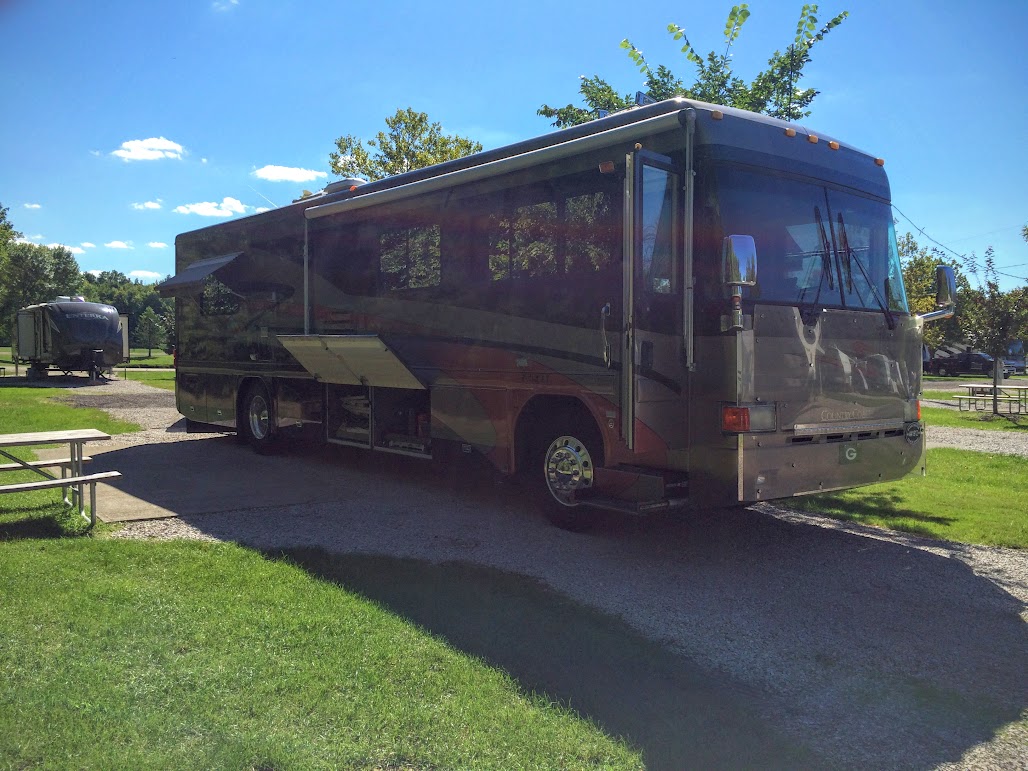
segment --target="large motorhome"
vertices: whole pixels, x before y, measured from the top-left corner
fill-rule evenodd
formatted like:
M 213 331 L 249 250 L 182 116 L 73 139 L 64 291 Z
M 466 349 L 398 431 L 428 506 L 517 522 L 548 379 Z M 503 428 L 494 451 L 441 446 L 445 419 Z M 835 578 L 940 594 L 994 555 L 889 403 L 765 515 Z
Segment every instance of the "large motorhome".
M 378 181 L 344 180 L 292 205 L 180 235 L 176 240 L 176 274 L 158 289 L 177 298 L 177 405 L 187 419 L 237 431 L 262 452 L 291 427 L 312 425 L 324 441 L 423 458 L 480 456 L 504 474 L 524 474 L 555 523 L 571 527 L 587 525 L 592 506 L 641 513 L 682 506 L 744 504 L 895 479 L 921 466 L 924 447 L 919 402 L 923 319 L 952 315 L 952 272 L 940 271 L 940 310 L 919 319 L 908 312 L 882 161 L 833 139 L 768 117 L 682 98 L 638 108 L 520 143 Z

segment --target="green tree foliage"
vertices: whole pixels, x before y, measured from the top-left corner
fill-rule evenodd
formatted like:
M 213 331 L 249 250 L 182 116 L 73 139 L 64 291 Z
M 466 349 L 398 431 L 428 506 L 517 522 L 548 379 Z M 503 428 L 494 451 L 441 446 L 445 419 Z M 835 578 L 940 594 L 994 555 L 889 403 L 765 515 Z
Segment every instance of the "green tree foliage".
M 967 259 L 969 269 L 979 282 L 978 287 L 968 290 L 959 318 L 965 339 L 977 349 L 989 354 L 998 362 L 1006 355 L 1010 342 L 1028 337 L 1028 288 L 1023 287 L 1007 292 L 1000 291 L 993 248 L 989 247 L 986 251 L 983 266 L 979 267 L 974 255 Z M 1001 370 L 996 368 L 993 381 L 998 385 L 1001 380 Z M 994 412 L 999 410 L 994 401 Z
M 60 295 L 77 295 L 82 285 L 82 278 L 76 261 L 71 252 L 62 246 L 50 247 L 27 243 L 7 243 L 4 253 L 0 253 L 0 340 L 10 340 L 14 315 L 18 309 L 34 304 L 49 301 Z
M 119 312 L 128 316 L 130 340 L 133 345 L 146 346 L 139 336 L 140 320 L 147 309 L 151 309 L 159 318 L 174 314 L 174 301 L 169 298 L 160 298 L 153 285 L 135 281 L 119 271 L 105 271 L 98 274 L 87 273 L 83 277 L 82 294 L 88 301 L 105 303 L 117 308 Z
M 148 357 L 152 356 L 152 348 L 163 346 L 166 336 L 166 332 L 160 318 L 152 307 L 146 307 L 136 325 L 136 339 L 141 346 L 148 348 Z
M 342 136 L 335 141 L 337 150 L 329 154 L 331 170 L 342 177 L 361 177 L 372 181 L 480 152 L 482 144 L 456 135 L 445 135 L 440 124 L 431 122 L 425 113 L 408 108 L 399 110 L 391 117 L 386 119 L 387 131 L 379 131 L 375 138 L 365 142 L 354 135 Z
M 9 209 L 4 207 L 0 203 L 0 256 L 6 251 L 7 245 L 23 235 L 19 232 L 14 230 L 13 226 L 6 217 Z
M 697 53 L 687 36 L 684 28 L 676 24 L 668 24 L 668 33 L 681 45 L 681 52 L 695 69 L 695 81 L 689 87 L 665 65 L 651 66 L 638 48 L 625 38 L 621 44 L 644 77 L 645 95 L 657 100 L 678 96 L 739 108 L 791 121 L 808 116 L 810 105 L 819 92 L 811 88 L 798 88 L 804 69 L 811 61 L 811 49 L 849 16 L 845 10 L 822 26 L 818 20 L 818 5 L 805 3 L 801 9 L 794 39 L 785 51 L 775 50 L 768 60 L 767 68 L 758 73 L 749 84 L 732 71 L 731 50 L 750 14 L 746 3 L 732 7 L 726 21 L 723 52 L 711 51 L 704 57 Z M 579 89 L 586 107 L 568 106 L 557 108 L 544 104 L 536 113 L 553 120 L 553 125 L 562 128 L 595 119 L 599 110 L 616 111 L 634 105 L 628 94 L 622 96 L 604 78 L 594 77 L 583 77 Z
M 965 301 L 971 286 L 958 261 L 948 258 L 940 249 L 921 247 L 912 234 L 908 232 L 896 240 L 901 261 L 904 284 L 912 314 L 923 314 L 936 310 L 935 302 L 937 289 L 935 270 L 937 265 L 944 264 L 953 268 L 957 280 L 958 296 L 958 314 Z M 924 342 L 932 352 L 945 342 L 963 340 L 963 335 L 958 319 L 954 317 L 924 325 Z

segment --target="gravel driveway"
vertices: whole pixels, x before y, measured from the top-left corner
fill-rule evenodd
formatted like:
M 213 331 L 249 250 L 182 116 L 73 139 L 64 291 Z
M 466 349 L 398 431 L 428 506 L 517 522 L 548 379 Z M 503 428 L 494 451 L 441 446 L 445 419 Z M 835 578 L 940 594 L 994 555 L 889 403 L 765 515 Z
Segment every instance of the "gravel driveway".
M 1028 768 L 1028 551 L 959 545 L 850 524 L 764 505 L 739 510 L 698 512 L 679 519 L 627 520 L 611 516 L 595 534 L 574 535 L 549 527 L 525 504 L 515 486 L 436 478 L 428 466 L 409 459 L 349 454 L 330 460 L 331 470 L 352 492 L 346 500 L 190 516 L 125 525 L 116 538 L 193 538 L 236 542 L 274 554 L 284 550 L 297 563 L 322 576 L 316 554 L 326 553 L 344 582 L 472 653 L 506 668 L 527 688 L 542 689 L 639 745 L 652 768 L 755 765 L 872 768 Z M 131 381 L 69 392 L 75 403 L 98 407 L 146 428 L 113 440 L 120 446 L 210 438 L 168 429 L 179 420 L 171 395 Z M 987 431 L 929 430 L 929 444 L 1028 454 L 1028 437 L 1003 435 L 1001 448 Z M 533 604 L 523 623 L 500 633 L 514 615 L 520 593 L 507 588 L 513 575 Z M 775 755 L 779 735 L 803 750 L 798 758 Z M 455 565 L 479 571 L 470 582 L 448 581 Z M 512 648 L 528 639 L 540 646 L 519 656 Z M 541 661 L 553 661 L 553 671 L 536 671 Z M 459 599 L 472 583 L 478 595 Z

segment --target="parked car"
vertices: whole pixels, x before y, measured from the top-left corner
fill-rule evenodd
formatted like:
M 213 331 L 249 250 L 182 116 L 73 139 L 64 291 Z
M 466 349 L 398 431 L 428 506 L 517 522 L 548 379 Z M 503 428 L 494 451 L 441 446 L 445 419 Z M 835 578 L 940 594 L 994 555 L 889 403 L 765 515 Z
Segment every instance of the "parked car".
M 1012 357 L 1004 357 L 1004 363 L 1005 369 L 1010 369 L 1011 373 L 1017 375 L 1022 375 L 1026 374 L 1026 363 L 1024 358 Z
M 970 374 L 992 377 L 993 373 L 994 361 L 993 357 L 987 354 L 978 352 L 962 352 L 943 357 L 936 356 L 926 364 L 928 373 L 943 376 Z M 1003 362 L 1003 378 L 1009 377 L 1013 372 L 1014 368 Z

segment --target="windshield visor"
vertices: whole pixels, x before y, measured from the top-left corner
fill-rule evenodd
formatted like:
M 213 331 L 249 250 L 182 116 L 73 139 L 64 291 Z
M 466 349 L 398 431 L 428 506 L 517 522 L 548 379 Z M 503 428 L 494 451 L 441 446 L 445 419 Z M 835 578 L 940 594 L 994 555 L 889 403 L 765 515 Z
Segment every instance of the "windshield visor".
M 761 174 L 737 168 L 718 168 L 717 173 L 719 211 L 723 234 L 753 235 L 758 255 L 757 285 L 744 290 L 744 298 L 761 302 L 795 305 L 802 307 L 841 308 L 908 313 L 890 206 L 886 203 L 812 183 Z

